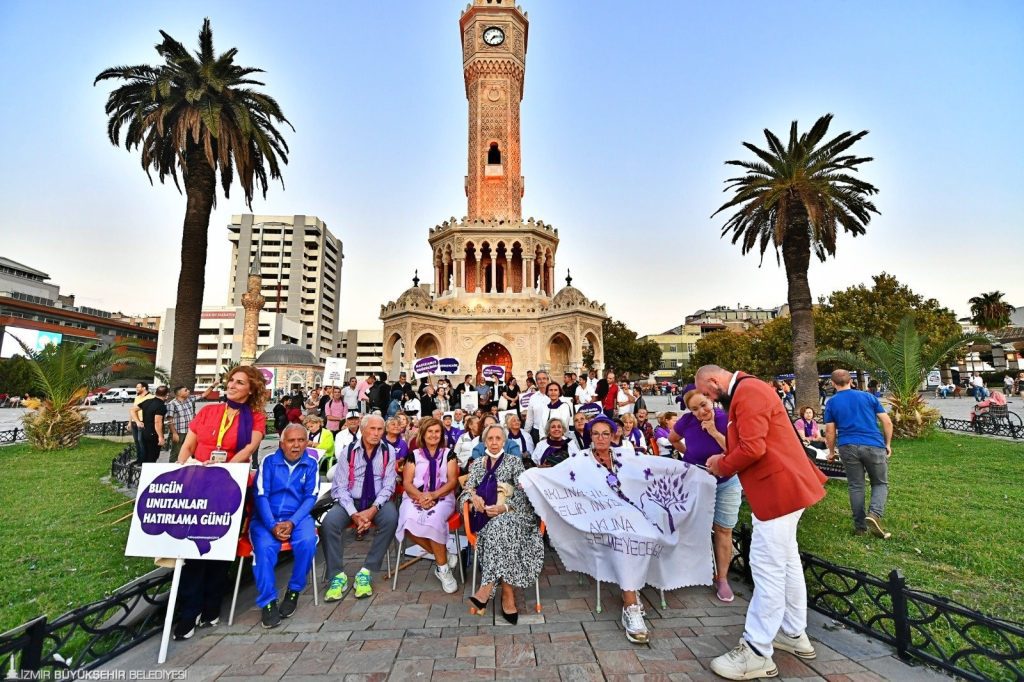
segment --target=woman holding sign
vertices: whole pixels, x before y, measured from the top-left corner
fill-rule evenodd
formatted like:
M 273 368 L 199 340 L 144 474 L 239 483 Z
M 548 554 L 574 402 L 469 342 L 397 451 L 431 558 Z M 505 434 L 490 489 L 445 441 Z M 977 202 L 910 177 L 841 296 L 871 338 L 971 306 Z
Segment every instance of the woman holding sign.
M 476 551 L 482 572 L 480 589 L 469 598 L 473 606 L 471 613 L 483 615 L 496 583 L 501 582 L 501 608 L 503 619 L 516 625 L 518 618 L 513 587 L 527 588 L 534 585 L 543 565 L 544 549 L 532 505 L 517 482 L 524 469 L 521 458 L 505 454 L 505 432 L 498 424 L 491 424 L 483 430 L 482 439 L 485 445 L 485 455 L 473 462 L 459 504 L 469 503 L 472 508 L 470 523 L 472 531 L 477 534 Z
M 257 451 L 266 429 L 265 400 L 265 381 L 260 371 L 251 366 L 242 366 L 233 371 L 226 385 L 227 402 L 210 404 L 202 408 L 189 425 L 189 430 L 178 456 L 178 464 L 190 462 L 205 464 L 224 463 L 248 463 Z M 219 624 L 219 615 L 231 562 L 198 560 L 186 560 L 182 569 L 179 587 L 179 614 L 174 633 L 175 640 L 184 640 L 193 636 L 196 626 L 211 627 Z

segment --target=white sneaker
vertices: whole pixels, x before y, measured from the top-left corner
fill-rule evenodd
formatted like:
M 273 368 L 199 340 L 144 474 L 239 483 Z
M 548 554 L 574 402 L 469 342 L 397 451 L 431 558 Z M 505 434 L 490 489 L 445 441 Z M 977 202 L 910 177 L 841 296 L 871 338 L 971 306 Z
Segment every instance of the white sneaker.
M 799 658 L 808 660 L 816 658 L 816 653 L 806 633 L 802 633 L 798 636 L 794 637 L 787 635 L 780 629 L 773 641 L 773 647 L 791 653 Z
M 455 553 L 448 552 L 447 557 L 447 565 L 450 570 L 454 571 L 455 568 L 457 568 L 459 561 L 459 555 Z
M 648 630 L 644 620 L 645 613 L 642 606 L 638 603 L 623 608 L 621 621 L 626 633 L 627 640 L 633 643 L 647 643 L 649 640 Z
M 458 584 L 451 571 L 447 565 L 443 566 L 437 566 L 435 563 L 434 574 L 439 580 L 441 582 L 442 588 L 445 592 L 450 594 L 456 592 L 458 588 Z
M 758 655 L 742 637 L 737 647 L 730 651 L 713 659 L 710 664 L 711 670 L 723 678 L 734 680 L 745 680 L 766 677 L 777 677 L 778 669 L 771 658 Z

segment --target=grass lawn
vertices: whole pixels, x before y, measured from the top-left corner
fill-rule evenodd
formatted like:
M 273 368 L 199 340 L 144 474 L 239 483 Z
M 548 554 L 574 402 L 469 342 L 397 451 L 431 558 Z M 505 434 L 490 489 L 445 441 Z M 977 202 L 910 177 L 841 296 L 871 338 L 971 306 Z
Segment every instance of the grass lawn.
M 39 452 L 24 444 L 0 448 L 0 507 L 3 519 L 0 532 L 0 633 L 42 614 L 52 619 L 74 608 L 102 598 L 113 590 L 153 568 L 152 559 L 125 558 L 124 548 L 129 528 L 127 520 L 112 526 L 111 522 L 132 510 L 130 504 L 103 515 L 97 513 L 129 499 L 99 479 L 110 474 L 110 461 L 125 445 L 97 439 L 83 439 L 76 449 L 57 452 Z
M 1020 570 L 1024 552 L 1024 529 L 1021 524 L 1024 507 L 1024 444 L 941 432 L 919 441 L 896 441 L 889 469 L 889 496 L 883 525 L 894 534 L 889 541 L 853 535 L 846 481 L 829 481 L 827 498 L 804 513 L 799 529 L 800 548 L 830 561 L 884 578 L 894 568 L 900 568 L 912 588 L 936 593 L 993 616 L 1024 622 L 1024 573 Z

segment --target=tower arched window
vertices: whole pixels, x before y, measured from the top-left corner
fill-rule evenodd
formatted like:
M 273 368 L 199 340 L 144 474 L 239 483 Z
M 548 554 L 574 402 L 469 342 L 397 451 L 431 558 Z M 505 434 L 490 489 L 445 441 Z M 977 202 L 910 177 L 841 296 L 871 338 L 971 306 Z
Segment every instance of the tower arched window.
M 502 163 L 501 158 L 501 153 L 497 142 L 492 142 L 489 147 L 487 155 L 487 165 L 499 165 Z

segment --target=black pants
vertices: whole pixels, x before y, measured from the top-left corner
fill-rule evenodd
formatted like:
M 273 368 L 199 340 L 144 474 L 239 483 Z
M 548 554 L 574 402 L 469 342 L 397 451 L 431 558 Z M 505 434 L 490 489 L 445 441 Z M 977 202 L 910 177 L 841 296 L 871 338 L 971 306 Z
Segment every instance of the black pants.
M 178 597 L 178 623 L 192 625 L 198 615 L 204 623 L 219 617 L 222 603 L 225 594 L 228 572 L 233 562 L 190 559 L 185 561 L 181 574 Z
M 158 437 L 155 431 L 151 432 L 146 431 L 142 433 L 141 441 L 142 439 L 143 449 L 141 459 L 141 463 L 152 463 L 156 462 L 160 454 L 160 447 Z

